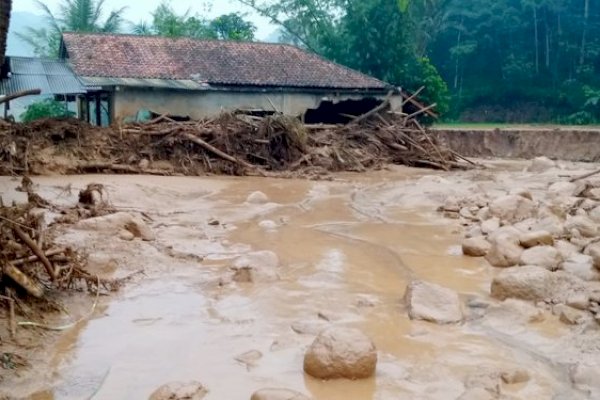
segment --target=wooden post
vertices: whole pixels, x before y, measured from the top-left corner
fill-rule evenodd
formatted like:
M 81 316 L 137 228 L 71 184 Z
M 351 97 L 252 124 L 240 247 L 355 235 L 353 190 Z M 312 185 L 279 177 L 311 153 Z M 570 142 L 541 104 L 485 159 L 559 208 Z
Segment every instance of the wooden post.
M 102 126 L 101 113 L 101 97 L 100 93 L 96 93 L 95 96 L 95 103 L 96 125 L 98 126 Z

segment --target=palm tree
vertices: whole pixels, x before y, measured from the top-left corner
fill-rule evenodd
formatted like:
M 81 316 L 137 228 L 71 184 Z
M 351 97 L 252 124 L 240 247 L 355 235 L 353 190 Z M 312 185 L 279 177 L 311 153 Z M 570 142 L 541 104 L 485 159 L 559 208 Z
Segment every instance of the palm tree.
M 58 13 L 54 14 L 47 5 L 38 0 L 36 0 L 37 5 L 44 13 L 48 21 L 48 28 L 28 28 L 26 32 L 18 34 L 21 38 L 33 46 L 36 54 L 40 56 L 56 56 L 58 53 L 58 49 L 62 32 L 119 32 L 123 20 L 122 15 L 126 7 L 111 11 L 106 19 L 102 21 L 103 9 L 105 0 L 63 0 L 59 7 Z
M 0 0 L 0 65 L 4 64 L 4 59 L 6 48 L 7 39 L 10 17 L 12 2 L 11 0 Z

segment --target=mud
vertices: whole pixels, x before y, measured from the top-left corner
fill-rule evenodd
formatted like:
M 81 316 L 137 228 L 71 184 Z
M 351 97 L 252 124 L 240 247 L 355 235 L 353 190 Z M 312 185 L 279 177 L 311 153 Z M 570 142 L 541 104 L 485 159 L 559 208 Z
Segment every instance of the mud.
M 561 128 L 549 129 L 532 127 L 530 128 L 481 129 L 472 130 L 456 129 L 432 130 L 433 135 L 439 140 L 446 143 L 449 147 L 467 157 L 484 157 L 522 159 L 527 159 L 541 156 L 545 156 L 553 159 L 575 161 L 596 162 L 600 161 L 600 129 L 589 129 Z
M 66 203 L 77 201 L 76 193 L 92 182 L 104 184 L 113 206 L 122 211 L 138 211 L 150 217 L 156 241 L 124 240 L 113 232 L 64 228 L 58 240 L 92 255 L 91 267 L 120 278 L 141 269 L 145 271 L 113 297 L 103 297 L 93 317 L 62 333 L 18 331 L 29 340 L 27 348 L 2 342 L 3 351 L 13 351 L 29 359 L 31 367 L 13 371 L 1 370 L 0 397 L 40 399 L 145 399 L 161 385 L 175 381 L 199 381 L 209 389 L 208 399 L 246 400 L 261 387 L 282 387 L 302 392 L 318 400 L 457 399 L 470 388 L 482 388 L 493 398 L 519 399 L 594 398 L 571 383 L 570 370 L 575 364 L 600 358 L 596 328 L 568 327 L 549 311 L 534 307 L 536 318 L 490 298 L 490 283 L 496 271 L 482 259 L 462 257 L 460 246 L 464 231 L 457 221 L 444 219 L 435 211 L 449 195 L 464 196 L 482 191 L 503 193 L 514 186 L 535 190 L 563 175 L 578 175 L 598 165 L 562 164 L 562 169 L 540 174 L 526 173 L 524 163 L 492 162 L 487 170 L 443 173 L 399 167 L 361 175 L 339 174 L 330 182 L 252 178 L 211 178 L 103 176 L 35 177 L 36 190 L 46 198 Z M 321 381 L 306 376 L 302 369 L 304 353 L 319 331 L 331 325 L 359 328 L 376 343 L 379 355 L 376 377 L 360 381 Z M 407 283 L 416 278 L 458 291 L 467 317 L 463 323 L 445 326 L 410 320 L 402 300 Z M 238 257 L 257 251 L 272 251 L 278 256 L 277 280 L 234 282 L 230 268 Z M 84 294 L 62 299 L 71 315 L 53 317 L 58 322 L 86 314 L 93 299 Z M 0 177 L 0 190 L 5 200 L 22 195 L 13 191 L 19 182 Z M 516 369 L 525 369 L 531 379 L 517 384 L 504 383 L 500 376 L 517 375 Z M 268 197 L 267 203 L 248 202 L 248 196 L 258 190 Z M 244 355 L 261 353 L 247 363 Z

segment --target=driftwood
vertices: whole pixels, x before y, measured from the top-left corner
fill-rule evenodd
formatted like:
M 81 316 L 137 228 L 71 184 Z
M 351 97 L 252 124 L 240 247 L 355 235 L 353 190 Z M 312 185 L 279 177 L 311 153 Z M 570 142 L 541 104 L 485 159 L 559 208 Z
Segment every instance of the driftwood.
M 594 171 L 571 179 L 570 182 L 574 182 L 588 178 L 598 174 L 600 174 L 600 169 L 595 171 Z
M 224 159 L 233 163 L 238 164 L 246 168 L 251 169 L 255 169 L 255 166 L 246 162 L 229 155 L 220 150 L 206 142 L 200 138 L 188 133 L 183 133 L 181 136 L 188 140 L 199 145 L 205 149 L 218 156 Z
M 29 294 L 37 298 L 42 298 L 44 294 L 44 290 L 42 286 L 35 282 L 18 268 L 11 264 L 4 264 L 3 269 L 4 273 L 12 279 L 16 283 L 21 287 L 26 290 Z
M 348 124 L 347 126 L 358 124 L 363 121 L 380 112 L 389 106 L 391 97 L 392 97 L 394 91 L 390 91 L 382 103 L 373 109 L 366 113 L 362 115 L 357 117 Z
M 14 299 L 13 299 L 9 297 L 0 295 L 0 299 L 6 301 L 8 305 L 9 313 L 9 327 L 11 339 L 15 340 L 16 336 L 16 325 L 17 327 L 16 321 L 15 308 Z
M 43 252 L 36 243 L 32 240 L 30 236 L 24 232 L 18 227 L 14 225 L 13 230 L 16 234 L 31 250 L 39 259 L 44 266 L 48 274 L 53 281 L 55 281 L 57 277 L 53 266 Z

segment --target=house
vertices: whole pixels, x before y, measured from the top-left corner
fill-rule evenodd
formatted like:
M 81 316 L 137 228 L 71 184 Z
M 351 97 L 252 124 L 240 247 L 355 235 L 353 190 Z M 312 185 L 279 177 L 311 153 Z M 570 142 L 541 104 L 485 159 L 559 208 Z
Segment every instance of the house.
M 6 95 L 30 90 L 41 89 L 41 97 L 52 98 L 65 102 L 67 108 L 76 113 L 77 109 L 76 103 L 77 97 L 86 93 L 86 89 L 64 60 L 60 60 L 7 56 L 4 63 L 0 69 L 0 94 Z M 13 116 L 18 117 L 31 102 L 41 100 L 38 96 L 30 96 L 4 103 L 4 116 L 6 117 L 10 108 Z
M 140 110 L 150 110 L 154 113 L 187 116 L 195 119 L 214 116 L 225 110 L 271 110 L 304 117 L 307 122 L 335 122 L 346 115 L 360 115 L 380 103 L 392 92 L 390 102 L 393 109 L 402 103 L 399 90 L 379 80 L 326 60 L 314 54 L 290 45 L 193 39 L 111 34 L 64 33 L 59 56 L 69 64 L 88 90 L 81 103 L 81 115 L 90 122 L 103 124 L 135 117 Z

